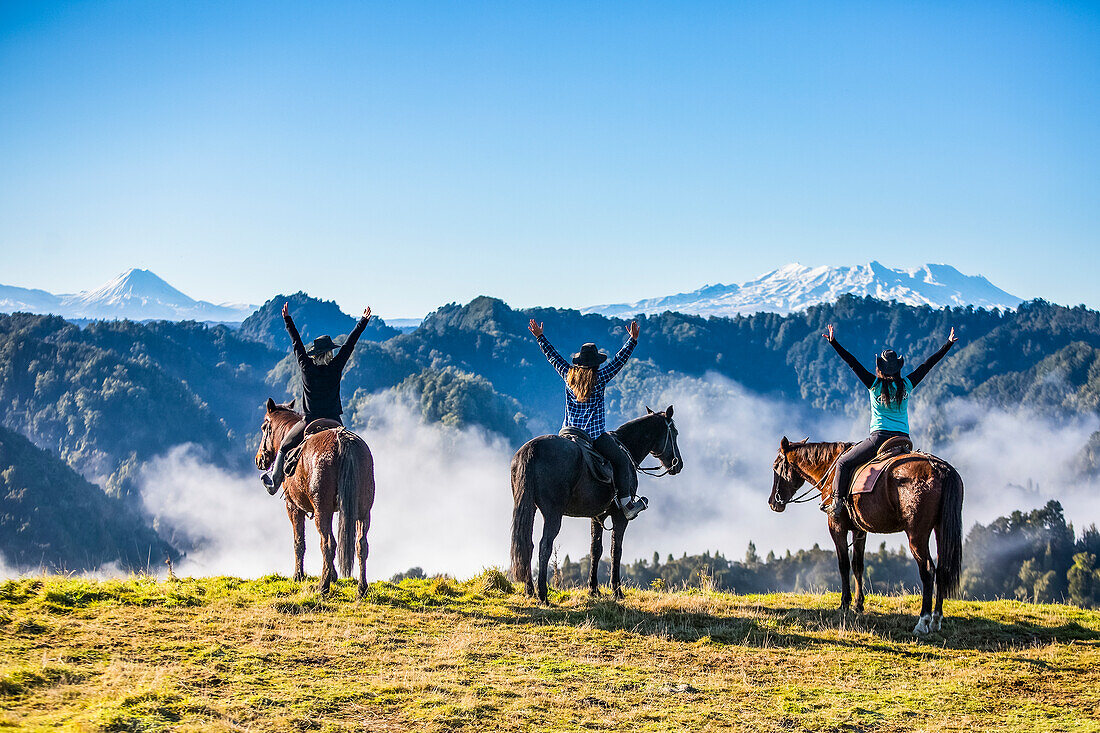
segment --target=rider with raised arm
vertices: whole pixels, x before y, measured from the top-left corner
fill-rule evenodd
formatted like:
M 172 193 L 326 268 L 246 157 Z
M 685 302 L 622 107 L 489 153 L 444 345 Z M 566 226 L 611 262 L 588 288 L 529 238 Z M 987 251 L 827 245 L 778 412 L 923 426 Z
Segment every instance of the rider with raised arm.
M 261 479 L 270 494 L 274 495 L 280 487 L 283 480 L 283 467 L 286 454 L 302 441 L 305 429 L 313 420 L 325 418 L 342 424 L 342 406 L 340 392 L 342 373 L 360 336 L 371 318 L 371 308 L 366 308 L 344 344 L 338 348 L 328 334 L 315 338 L 308 350 L 303 344 L 299 333 L 290 315 L 288 303 L 284 303 L 282 314 L 299 365 L 303 394 L 302 404 L 304 418 L 285 435 L 278 450 L 270 472 L 262 474 Z
M 946 343 L 906 377 L 900 377 L 904 361 L 894 350 L 885 350 L 876 357 L 876 371 L 873 375 L 852 355 L 839 344 L 834 335 L 834 327 L 830 324 L 823 336 L 855 373 L 868 391 L 871 415 L 869 436 L 849 449 L 837 460 L 833 484 L 832 501 L 827 510 L 832 519 L 839 521 L 846 516 L 845 502 L 853 473 L 859 466 L 873 459 L 881 446 L 892 437 L 909 437 L 908 412 L 908 396 L 958 340 L 953 327 Z
M 549 362 L 566 382 L 566 416 L 562 426 L 581 430 L 589 437 L 594 448 L 612 464 L 617 494 L 616 503 L 628 520 L 634 518 L 649 505 L 644 497 L 636 498 L 638 482 L 636 468 L 632 458 L 613 433 L 605 431 L 605 387 L 625 365 L 638 342 L 639 326 L 634 320 L 627 328 L 629 338 L 609 364 L 601 366 L 608 358 L 606 353 L 599 351 L 594 343 L 583 344 L 579 352 L 573 355 L 571 364 L 560 355 L 543 334 L 543 325 L 531 318 L 529 328 Z

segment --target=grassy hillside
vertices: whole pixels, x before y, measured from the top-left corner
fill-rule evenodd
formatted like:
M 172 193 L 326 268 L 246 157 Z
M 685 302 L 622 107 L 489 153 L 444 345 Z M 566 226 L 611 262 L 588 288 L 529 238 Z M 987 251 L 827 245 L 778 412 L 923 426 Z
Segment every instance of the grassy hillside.
M 0 728 L 103 730 L 654 730 L 1100 730 L 1100 613 L 1067 606 L 995 602 L 950 602 L 944 633 L 920 641 L 909 635 L 918 601 L 912 597 L 872 597 L 866 615 L 841 618 L 833 610 L 835 596 L 794 595 L 740 596 L 702 592 L 630 592 L 624 604 L 590 600 L 579 592 L 556 595 L 551 609 L 504 590 L 503 576 L 491 571 L 470 581 L 423 580 L 373 584 L 367 601 L 354 601 L 354 587 L 344 580 L 330 599 L 321 599 L 306 585 L 275 576 L 253 581 L 224 578 L 159 582 L 145 578 L 105 582 L 49 577 L 4 582 L 0 587 Z

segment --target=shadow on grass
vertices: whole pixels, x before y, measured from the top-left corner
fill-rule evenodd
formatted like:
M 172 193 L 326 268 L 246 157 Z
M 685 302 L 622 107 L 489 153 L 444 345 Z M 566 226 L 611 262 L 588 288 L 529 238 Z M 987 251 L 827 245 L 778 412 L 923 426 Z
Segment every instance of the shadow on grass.
M 1048 625 L 1025 619 L 1012 620 L 972 617 L 945 617 L 942 632 L 916 638 L 911 631 L 917 619 L 914 613 L 872 610 L 861 614 L 826 609 L 762 603 L 730 608 L 727 614 L 687 608 L 641 609 L 633 597 L 619 603 L 606 597 L 578 602 L 568 595 L 561 596 L 568 604 L 545 606 L 536 605 L 522 596 L 500 593 L 477 594 L 460 597 L 439 597 L 388 584 L 370 597 L 372 602 L 415 610 L 437 610 L 501 624 L 540 625 L 550 627 L 583 627 L 656 636 L 682 642 L 792 648 L 843 645 L 904 655 L 925 656 L 930 648 L 984 650 L 1022 649 L 1055 642 L 1100 646 L 1100 631 L 1073 621 Z

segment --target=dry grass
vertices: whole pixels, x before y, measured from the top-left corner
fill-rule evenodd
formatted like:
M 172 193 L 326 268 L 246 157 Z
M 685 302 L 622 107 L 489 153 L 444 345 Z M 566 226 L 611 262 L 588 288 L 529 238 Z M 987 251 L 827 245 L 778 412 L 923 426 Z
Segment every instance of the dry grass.
M 733 596 L 721 593 L 632 591 L 624 603 L 590 600 L 579 592 L 556 594 L 551 609 L 501 589 L 499 578 L 490 572 L 466 582 L 431 580 L 373 584 L 368 600 L 354 601 L 354 586 L 342 581 L 331 598 L 317 597 L 312 585 L 272 576 L 254 581 L 220 578 L 158 582 L 144 578 L 105 582 L 55 577 L 0 583 L 0 728 L 126 731 L 163 730 L 686 730 L 962 730 L 1039 731 L 1100 730 L 1100 613 L 1056 605 L 950 602 L 944 632 L 919 641 L 910 635 L 918 598 L 872 597 L 865 615 L 840 616 L 832 610 L 838 597 L 806 595 Z

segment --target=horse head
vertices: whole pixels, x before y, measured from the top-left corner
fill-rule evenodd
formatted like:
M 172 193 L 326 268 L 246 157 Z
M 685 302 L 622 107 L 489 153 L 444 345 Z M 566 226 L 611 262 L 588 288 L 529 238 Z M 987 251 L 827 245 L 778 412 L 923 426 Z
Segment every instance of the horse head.
M 658 459 L 669 475 L 676 475 L 683 469 L 683 462 L 677 443 L 678 431 L 673 420 L 674 407 L 670 404 L 664 412 L 654 412 L 647 406 L 647 414 L 660 416 L 664 422 L 664 429 L 658 433 L 649 453 Z
M 773 486 L 768 500 L 770 508 L 776 512 L 783 512 L 796 491 L 805 483 L 805 478 L 801 471 L 797 470 L 791 460 L 790 456 L 792 445 L 784 435 L 781 440 L 778 454 L 773 464 Z M 805 439 L 801 443 L 806 443 Z
M 274 399 L 268 398 L 265 407 L 266 412 L 262 423 L 260 440 L 255 459 L 256 467 L 262 471 L 268 470 L 274 461 L 275 455 L 282 437 L 291 421 L 295 422 L 301 417 L 294 410 L 295 400 L 282 404 L 275 403 Z

